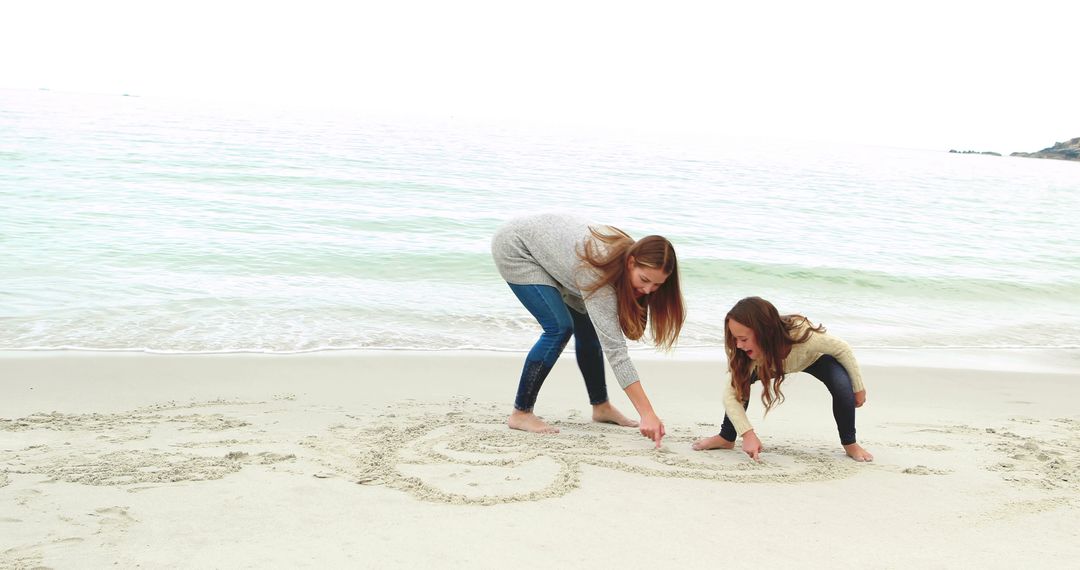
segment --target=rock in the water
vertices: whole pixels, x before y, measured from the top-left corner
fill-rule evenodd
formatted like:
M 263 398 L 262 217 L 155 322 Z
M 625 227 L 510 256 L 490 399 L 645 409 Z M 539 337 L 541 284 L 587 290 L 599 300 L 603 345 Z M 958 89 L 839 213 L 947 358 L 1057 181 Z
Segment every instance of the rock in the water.
M 1009 156 L 1014 156 L 1036 158 L 1045 158 L 1065 160 L 1080 160 L 1080 136 L 1065 142 L 1059 142 L 1052 146 L 1033 153 L 1014 152 Z

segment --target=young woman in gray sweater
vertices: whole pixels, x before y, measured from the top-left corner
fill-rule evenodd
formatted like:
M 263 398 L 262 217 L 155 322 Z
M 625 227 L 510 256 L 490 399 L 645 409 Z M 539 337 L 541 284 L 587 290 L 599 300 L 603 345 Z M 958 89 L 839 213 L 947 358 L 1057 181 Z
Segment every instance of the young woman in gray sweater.
M 532 412 L 540 387 L 572 335 L 575 339 L 576 358 L 593 407 L 592 420 L 636 427 L 659 447 L 665 430 L 642 387 L 627 350 L 626 339 L 641 340 L 648 326 L 654 346 L 669 350 L 675 344 L 685 318 L 674 247 L 661 236 L 649 236 L 636 241 L 620 230 L 607 226 L 595 226 L 575 216 L 560 214 L 540 214 L 515 219 L 502 226 L 493 237 L 492 252 L 499 273 L 544 330 L 526 357 L 508 427 L 542 434 L 559 432 Z M 610 404 L 606 390 L 602 356 L 606 356 L 616 378 L 638 412 L 641 422 L 630 420 Z

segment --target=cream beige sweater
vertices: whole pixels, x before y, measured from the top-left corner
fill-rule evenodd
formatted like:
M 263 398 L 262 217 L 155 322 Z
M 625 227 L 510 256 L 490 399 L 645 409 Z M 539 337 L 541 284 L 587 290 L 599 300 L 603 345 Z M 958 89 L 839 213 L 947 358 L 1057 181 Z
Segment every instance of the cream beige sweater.
M 851 378 L 854 393 L 865 389 L 858 364 L 849 345 L 842 340 L 825 333 L 811 332 L 810 337 L 804 342 L 793 345 L 789 354 L 783 361 L 784 369 L 786 374 L 803 371 L 824 354 L 832 355 L 845 369 Z M 741 403 L 737 397 L 729 371 L 723 399 L 726 413 L 740 436 L 753 428 Z M 796 330 L 793 336 L 799 337 L 808 325 L 803 324 L 801 328 Z

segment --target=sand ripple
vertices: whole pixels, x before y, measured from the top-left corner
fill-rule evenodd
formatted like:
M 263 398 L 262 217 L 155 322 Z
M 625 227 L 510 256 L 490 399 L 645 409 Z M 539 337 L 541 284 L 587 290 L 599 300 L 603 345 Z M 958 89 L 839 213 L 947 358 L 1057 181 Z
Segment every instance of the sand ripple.
M 169 423 L 189 424 L 180 429 L 191 429 L 207 431 L 222 431 L 247 426 L 249 422 L 225 417 L 220 414 L 174 414 L 168 413 L 176 410 L 225 405 L 242 405 L 247 403 L 214 400 L 207 402 L 196 402 L 185 404 L 170 402 L 119 413 L 68 414 L 57 412 L 41 412 L 15 419 L 0 418 L 0 431 L 18 432 L 35 430 L 109 432 L 124 428 Z
M 53 480 L 96 486 L 111 486 L 147 483 L 168 483 L 219 479 L 248 465 L 266 465 L 295 459 L 295 455 L 265 452 L 225 451 L 230 447 L 261 440 L 255 438 L 202 440 L 202 435 L 231 430 L 246 432 L 250 422 L 226 415 L 237 412 L 233 407 L 253 405 L 247 402 L 213 400 L 187 403 L 166 402 L 125 412 L 109 413 L 67 414 L 57 412 L 37 413 L 18 419 L 0 419 L 0 431 L 35 432 L 34 438 L 49 444 L 38 443 L 0 456 L 0 488 L 10 483 L 9 474 L 44 475 Z M 131 449 L 132 441 L 148 439 L 152 431 L 165 426 L 172 426 L 164 432 L 171 438 L 191 436 L 196 439 L 171 443 L 175 448 L 225 448 L 217 455 L 196 454 L 152 449 Z M 216 407 L 215 413 L 177 413 L 185 410 Z M 79 436 L 96 433 L 100 435 L 86 437 Z

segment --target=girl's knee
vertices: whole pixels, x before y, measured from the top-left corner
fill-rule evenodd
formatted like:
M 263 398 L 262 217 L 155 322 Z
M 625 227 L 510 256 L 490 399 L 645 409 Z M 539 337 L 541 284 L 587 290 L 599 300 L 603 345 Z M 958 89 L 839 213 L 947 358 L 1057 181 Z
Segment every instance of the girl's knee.
M 829 365 L 815 375 L 829 390 L 835 394 L 838 392 L 842 393 L 845 391 L 851 394 L 852 390 L 852 384 L 850 376 L 842 365 L 837 362 Z

